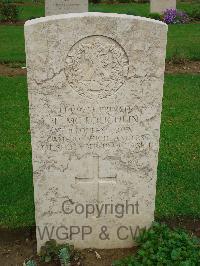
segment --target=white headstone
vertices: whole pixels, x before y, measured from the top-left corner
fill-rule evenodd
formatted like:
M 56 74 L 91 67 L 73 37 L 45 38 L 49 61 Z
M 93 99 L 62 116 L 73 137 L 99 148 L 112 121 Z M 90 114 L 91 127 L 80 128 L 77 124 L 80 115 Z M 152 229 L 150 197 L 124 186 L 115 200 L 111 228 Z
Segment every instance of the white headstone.
M 45 0 L 45 14 L 46 16 L 62 14 L 73 13 L 77 13 L 88 12 L 88 0 Z
M 163 14 L 166 9 L 176 9 L 176 0 L 150 0 L 150 7 L 151 13 L 158 13 Z
M 139 228 L 149 227 L 154 219 L 157 170 L 162 102 L 166 44 L 167 36 L 167 24 L 145 18 L 123 15 L 95 13 L 83 13 L 48 17 L 29 21 L 25 25 L 25 30 L 31 126 L 37 233 L 38 250 L 50 237 L 60 242 L 68 242 L 74 244 L 78 248 L 116 248 L 129 247 L 133 245 L 133 239 Z

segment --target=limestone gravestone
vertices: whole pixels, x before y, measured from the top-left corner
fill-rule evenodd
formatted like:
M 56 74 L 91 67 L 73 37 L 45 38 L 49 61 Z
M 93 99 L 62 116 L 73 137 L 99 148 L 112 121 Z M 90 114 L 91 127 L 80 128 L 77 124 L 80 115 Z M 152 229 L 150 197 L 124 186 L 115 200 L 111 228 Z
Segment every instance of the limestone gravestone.
M 72 243 L 78 248 L 120 248 L 132 246 L 134 238 L 140 228 L 149 227 L 154 219 L 154 212 L 161 115 L 162 103 L 167 27 L 164 23 L 144 18 L 125 15 L 94 13 L 83 13 L 54 16 L 38 19 L 26 22 L 25 30 L 31 127 L 36 217 L 38 250 L 50 238 L 62 242 Z
M 176 0 L 151 0 L 150 3 L 151 14 L 152 13 L 158 13 L 163 14 L 166 9 L 176 9 Z
M 88 12 L 88 0 L 45 0 L 45 15 L 47 16 L 54 15 L 71 13 L 75 13 Z

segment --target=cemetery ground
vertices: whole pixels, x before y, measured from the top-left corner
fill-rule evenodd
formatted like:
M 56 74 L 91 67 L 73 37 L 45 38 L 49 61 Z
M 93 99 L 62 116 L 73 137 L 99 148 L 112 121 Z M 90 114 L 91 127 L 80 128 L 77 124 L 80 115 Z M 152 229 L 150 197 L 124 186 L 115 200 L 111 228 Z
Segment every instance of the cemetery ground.
M 172 226 L 183 226 L 200 237 L 200 199 L 199 195 L 200 179 L 200 140 L 199 136 L 200 132 L 200 107 L 199 103 L 200 93 L 200 25 L 196 22 L 183 25 L 169 25 L 167 59 L 167 69 L 165 79 L 159 160 L 156 205 L 156 220 L 164 221 Z M 34 234 L 34 208 L 32 178 L 31 150 L 29 124 L 27 89 L 26 70 L 22 69 L 25 63 L 23 28 L 22 22 L 15 25 L 0 25 L 0 146 L 0 246 L 0 265 L 8 265 L 12 259 L 13 265 L 21 265 L 24 260 L 37 252 Z M 95 251 L 84 251 L 80 254 L 84 257 L 84 265 L 110 265 L 113 260 L 133 253 L 135 249 L 126 250 L 98 251 L 102 258 L 98 260 Z M 148 4 L 122 4 L 114 5 L 103 4 L 90 6 L 90 11 L 125 13 L 144 16 L 148 15 Z M 44 15 L 44 8 L 42 4 L 33 4 L 30 0 L 20 4 L 22 9 L 21 20 L 23 21 L 32 17 L 39 17 Z M 178 7 L 187 11 L 198 4 L 179 3 Z

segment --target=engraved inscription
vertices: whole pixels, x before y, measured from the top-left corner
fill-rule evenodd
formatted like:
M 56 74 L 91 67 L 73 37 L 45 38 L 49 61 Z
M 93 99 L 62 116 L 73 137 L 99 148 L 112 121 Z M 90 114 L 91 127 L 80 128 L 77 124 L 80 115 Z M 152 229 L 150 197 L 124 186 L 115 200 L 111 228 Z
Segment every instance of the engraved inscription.
M 48 151 L 52 153 L 59 152 L 64 154 L 69 158 L 75 154 L 81 157 L 86 154 L 101 154 L 103 159 L 107 156 L 112 156 L 116 154 L 120 151 L 120 164 L 127 165 L 132 168 L 138 168 L 138 164 L 135 164 L 136 161 L 135 156 L 139 154 L 143 155 L 148 153 L 151 145 L 151 136 L 146 132 L 141 135 L 136 132 L 142 128 L 142 118 L 141 116 L 144 111 L 143 108 L 136 105 L 120 106 L 111 106 L 101 105 L 97 107 L 91 106 L 87 104 L 83 105 L 68 104 L 62 103 L 60 106 L 59 103 L 56 109 L 55 105 L 51 112 L 54 114 L 49 121 L 49 127 L 51 124 L 51 129 L 48 135 L 44 134 L 44 139 L 39 143 L 44 152 Z M 130 155 L 129 158 L 124 156 L 124 151 L 129 151 Z
M 74 3 L 76 1 L 72 0 L 74 1 L 69 0 L 65 0 L 59 3 L 55 3 L 56 7 L 60 8 L 74 6 L 79 6 L 82 4 L 80 2 Z
M 73 89 L 81 95 L 92 99 L 108 97 L 118 90 L 125 82 L 127 78 L 129 69 L 129 62 L 128 57 L 125 51 L 118 42 L 112 39 L 104 36 L 90 36 L 81 40 L 74 45 L 69 52 L 66 61 L 67 65 L 66 70 L 66 75 L 69 83 Z

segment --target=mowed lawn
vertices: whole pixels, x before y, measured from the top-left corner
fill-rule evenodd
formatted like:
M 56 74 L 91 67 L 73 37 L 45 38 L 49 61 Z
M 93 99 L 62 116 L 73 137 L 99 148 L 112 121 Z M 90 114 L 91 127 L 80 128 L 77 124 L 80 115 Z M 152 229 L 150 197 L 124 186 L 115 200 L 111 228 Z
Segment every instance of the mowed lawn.
M 22 26 L 8 26 L 0 25 L 0 63 L 22 62 L 25 63 L 25 59 L 24 30 Z
M 170 25 L 168 35 L 167 58 L 169 60 L 173 58 L 187 59 L 192 60 L 200 60 L 200 24 L 186 24 L 182 25 Z M 24 31 L 23 26 L 10 26 L 0 25 L 0 63 L 11 63 L 18 62 L 25 63 L 24 40 Z M 148 16 L 149 12 L 149 4 L 139 4 L 133 3 L 131 4 L 120 4 L 114 5 L 110 4 L 90 5 L 90 11 L 123 13 L 132 14 L 142 16 Z M 41 3 L 39 4 L 20 6 L 21 12 L 21 16 L 20 18 L 24 20 L 32 18 L 44 16 L 44 7 Z M 199 7 L 200 9 L 200 4 L 179 3 L 178 6 L 180 9 L 189 10 Z
M 92 2 L 89 6 L 89 11 L 92 12 L 102 12 L 119 13 L 130 14 L 138 16 L 145 16 L 145 17 L 149 16 L 150 10 L 150 4 L 148 3 L 126 3 L 108 4 L 104 3 L 98 4 L 92 4 Z M 26 20 L 29 19 L 36 17 L 43 17 L 45 13 L 44 4 L 41 0 L 38 4 L 33 4 L 33 0 L 31 6 L 30 4 L 22 6 L 20 4 L 20 19 Z M 198 9 L 200 6 L 199 0 L 189 1 L 184 3 L 177 0 L 177 9 L 184 10 L 182 11 L 190 12 L 193 8 Z M 29 0 L 25 0 L 22 2 L 26 3 L 27 2 L 31 3 L 31 1 Z M 18 1 L 16 0 L 16 2 L 20 2 Z
M 156 207 L 156 216 L 160 217 L 187 216 L 200 217 L 200 200 L 198 187 L 200 187 L 200 166 L 199 162 L 200 144 L 200 140 L 199 136 L 200 130 L 200 107 L 199 103 L 200 93 L 200 75 L 166 75 L 165 82 L 162 119 L 160 153 L 159 158 L 158 177 Z M 31 151 L 28 108 L 26 77 L 16 77 L 12 78 L 4 77 L 0 77 L 0 178 L 0 226 L 13 228 L 34 225 L 34 208 L 32 178 Z

